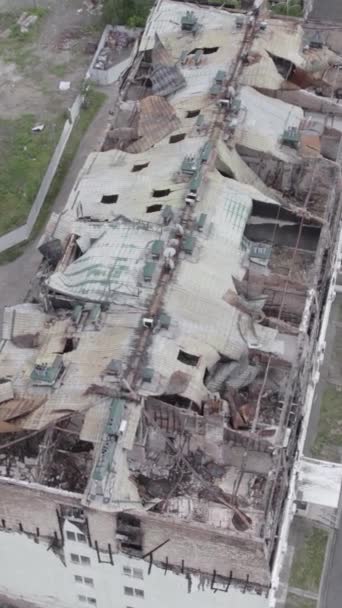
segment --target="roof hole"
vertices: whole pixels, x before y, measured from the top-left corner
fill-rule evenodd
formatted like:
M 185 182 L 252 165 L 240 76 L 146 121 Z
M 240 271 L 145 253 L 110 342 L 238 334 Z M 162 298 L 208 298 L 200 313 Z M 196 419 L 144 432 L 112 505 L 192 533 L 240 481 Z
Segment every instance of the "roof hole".
M 227 170 L 228 171 L 222 171 L 224 170 L 217 169 L 218 171 L 223 177 L 231 179 L 234 179 L 234 177 L 232 173 Z
M 138 172 L 142 170 L 147 167 L 148 167 L 149 163 L 150 162 L 145 162 L 147 163 L 138 163 L 134 165 L 131 172 Z
M 172 143 L 176 143 L 184 139 L 186 135 L 185 133 L 181 133 L 179 134 L 171 135 L 169 139 L 169 143 L 172 144 Z
M 252 523 L 252 522 L 251 518 L 244 513 L 236 510 L 233 515 L 232 522 L 235 528 L 239 531 L 244 532 L 249 528 Z
M 177 360 L 178 360 L 184 364 L 192 366 L 196 366 L 198 362 L 200 357 L 186 352 L 180 349 L 178 353 Z
M 112 204 L 117 202 L 118 200 L 118 194 L 113 194 L 115 195 L 103 195 L 101 201 L 101 203 L 106 204 Z
M 157 212 L 162 210 L 163 205 L 159 204 L 153 204 L 146 207 L 146 213 L 152 213 Z
M 77 346 L 77 342 L 72 338 L 66 338 L 63 350 L 62 352 L 65 353 L 72 352 L 76 347 Z
M 161 198 L 167 196 L 171 193 L 171 190 L 169 189 L 154 189 L 153 192 L 152 196 L 155 198 Z
M 196 48 L 192 50 L 189 54 L 194 54 L 198 51 L 202 51 L 204 55 L 207 55 L 215 53 L 219 50 L 219 47 L 199 47 L 201 48 Z
M 200 113 L 200 109 L 195 109 L 197 110 L 191 110 L 187 111 L 186 117 L 188 118 L 192 118 L 198 116 Z

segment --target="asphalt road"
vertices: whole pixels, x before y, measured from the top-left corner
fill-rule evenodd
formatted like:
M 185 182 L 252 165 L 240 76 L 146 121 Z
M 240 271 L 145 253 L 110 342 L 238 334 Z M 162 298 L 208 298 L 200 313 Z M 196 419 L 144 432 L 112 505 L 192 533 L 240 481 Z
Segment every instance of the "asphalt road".
M 314 19 L 319 19 L 331 21 L 340 21 L 342 24 L 342 0 L 314 0 L 312 12 L 310 13 L 309 18 Z

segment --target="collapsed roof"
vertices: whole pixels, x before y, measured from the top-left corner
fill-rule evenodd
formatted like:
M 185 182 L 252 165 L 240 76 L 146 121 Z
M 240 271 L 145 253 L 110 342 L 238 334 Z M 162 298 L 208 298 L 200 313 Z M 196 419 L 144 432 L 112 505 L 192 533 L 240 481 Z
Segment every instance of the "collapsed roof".
M 320 279 L 323 229 L 332 216 L 338 170 L 336 161 L 341 132 L 307 119 L 300 86 L 292 104 L 280 96 L 294 65 L 305 71 L 309 60 L 300 25 L 273 20 L 262 30 L 256 21 L 239 29 L 235 13 L 192 5 L 196 25 L 195 32 L 181 26 L 186 4 L 163 0 L 154 8 L 122 86 L 122 99 L 101 151 L 90 154 L 61 214 L 52 216 L 40 249 L 45 257 L 36 301 L 8 308 L 4 316 L 0 395 L 0 433 L 23 433 L 30 459 L 25 469 L 18 453 L 14 470 L 6 460 L 2 473 L 74 490 L 75 476 L 44 472 L 36 440 L 33 444 L 27 432 L 53 429 L 57 446 L 69 432 L 68 452 L 73 468 L 87 471 L 84 486 L 76 485 L 85 505 L 122 514 L 126 511 L 163 520 L 185 522 L 202 533 L 209 530 L 232 535 L 237 543 L 255 542 L 253 582 L 268 587 L 268 563 L 272 550 L 287 475 L 278 456 L 293 435 L 301 413 L 286 414 L 289 374 L 303 363 L 301 348 L 309 342 L 307 305 L 310 290 Z M 236 577 L 244 576 L 243 564 L 234 563 Z M 315 58 L 326 58 L 325 49 L 315 49 Z M 244 28 L 251 28 L 247 47 Z M 332 99 L 327 107 L 336 109 Z M 173 539 L 170 551 L 177 549 Z

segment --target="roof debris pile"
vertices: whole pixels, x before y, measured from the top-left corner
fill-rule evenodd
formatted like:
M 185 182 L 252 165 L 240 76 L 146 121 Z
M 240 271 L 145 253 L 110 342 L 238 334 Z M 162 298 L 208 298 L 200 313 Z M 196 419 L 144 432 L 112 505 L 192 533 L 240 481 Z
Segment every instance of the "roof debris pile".
M 0 391 L 0 462 L 2 474 L 83 493 L 83 505 L 116 513 L 122 551 L 143 555 L 139 521 L 149 517 L 163 525 L 186 522 L 184 535 L 214 533 L 242 546 L 257 546 L 252 567 L 250 560 L 232 558 L 233 577 L 262 592 L 268 589 L 272 557 L 302 410 L 305 371 L 324 292 L 328 226 L 332 231 L 338 197 L 340 131 L 328 122 L 326 113 L 308 117 L 308 99 L 317 103 L 316 84 L 328 78 L 312 68 L 313 55 L 323 65 L 329 55 L 324 47 L 306 49 L 302 30 L 297 23 L 275 20 L 261 27 L 257 12 L 249 20 L 223 10 L 163 0 L 153 9 L 121 87 L 121 101 L 100 152 L 90 154 L 60 216 L 53 215 L 39 247 L 43 257 L 34 301 L 7 308 L 4 317 Z M 341 112 L 335 99 L 328 97 L 325 112 Z M 299 69 L 310 80 L 308 87 L 298 84 Z M 176 539 L 168 540 L 170 555 L 177 549 Z M 291 104 L 283 96 L 291 91 Z M 218 575 L 227 575 L 217 566 Z
M 106 70 L 118 62 L 117 55 L 118 51 L 126 49 L 134 43 L 135 37 L 131 35 L 130 31 L 128 31 L 123 27 L 118 26 L 117 28 L 110 28 L 102 49 L 100 51 L 96 59 L 94 68 L 102 70 Z

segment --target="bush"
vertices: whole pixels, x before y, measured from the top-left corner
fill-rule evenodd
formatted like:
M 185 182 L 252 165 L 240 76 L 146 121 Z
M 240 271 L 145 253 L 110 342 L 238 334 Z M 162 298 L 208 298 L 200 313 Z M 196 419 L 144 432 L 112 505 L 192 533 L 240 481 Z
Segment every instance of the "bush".
M 300 0 L 289 0 L 289 2 L 284 2 L 275 4 L 272 6 L 272 10 L 273 14 L 278 15 L 284 15 L 296 17 L 301 17 L 303 14 L 303 9 Z
M 148 14 L 152 4 L 152 0 L 104 0 L 103 9 L 103 17 L 105 22 L 114 25 L 126 25 L 130 27 L 144 27 Z

